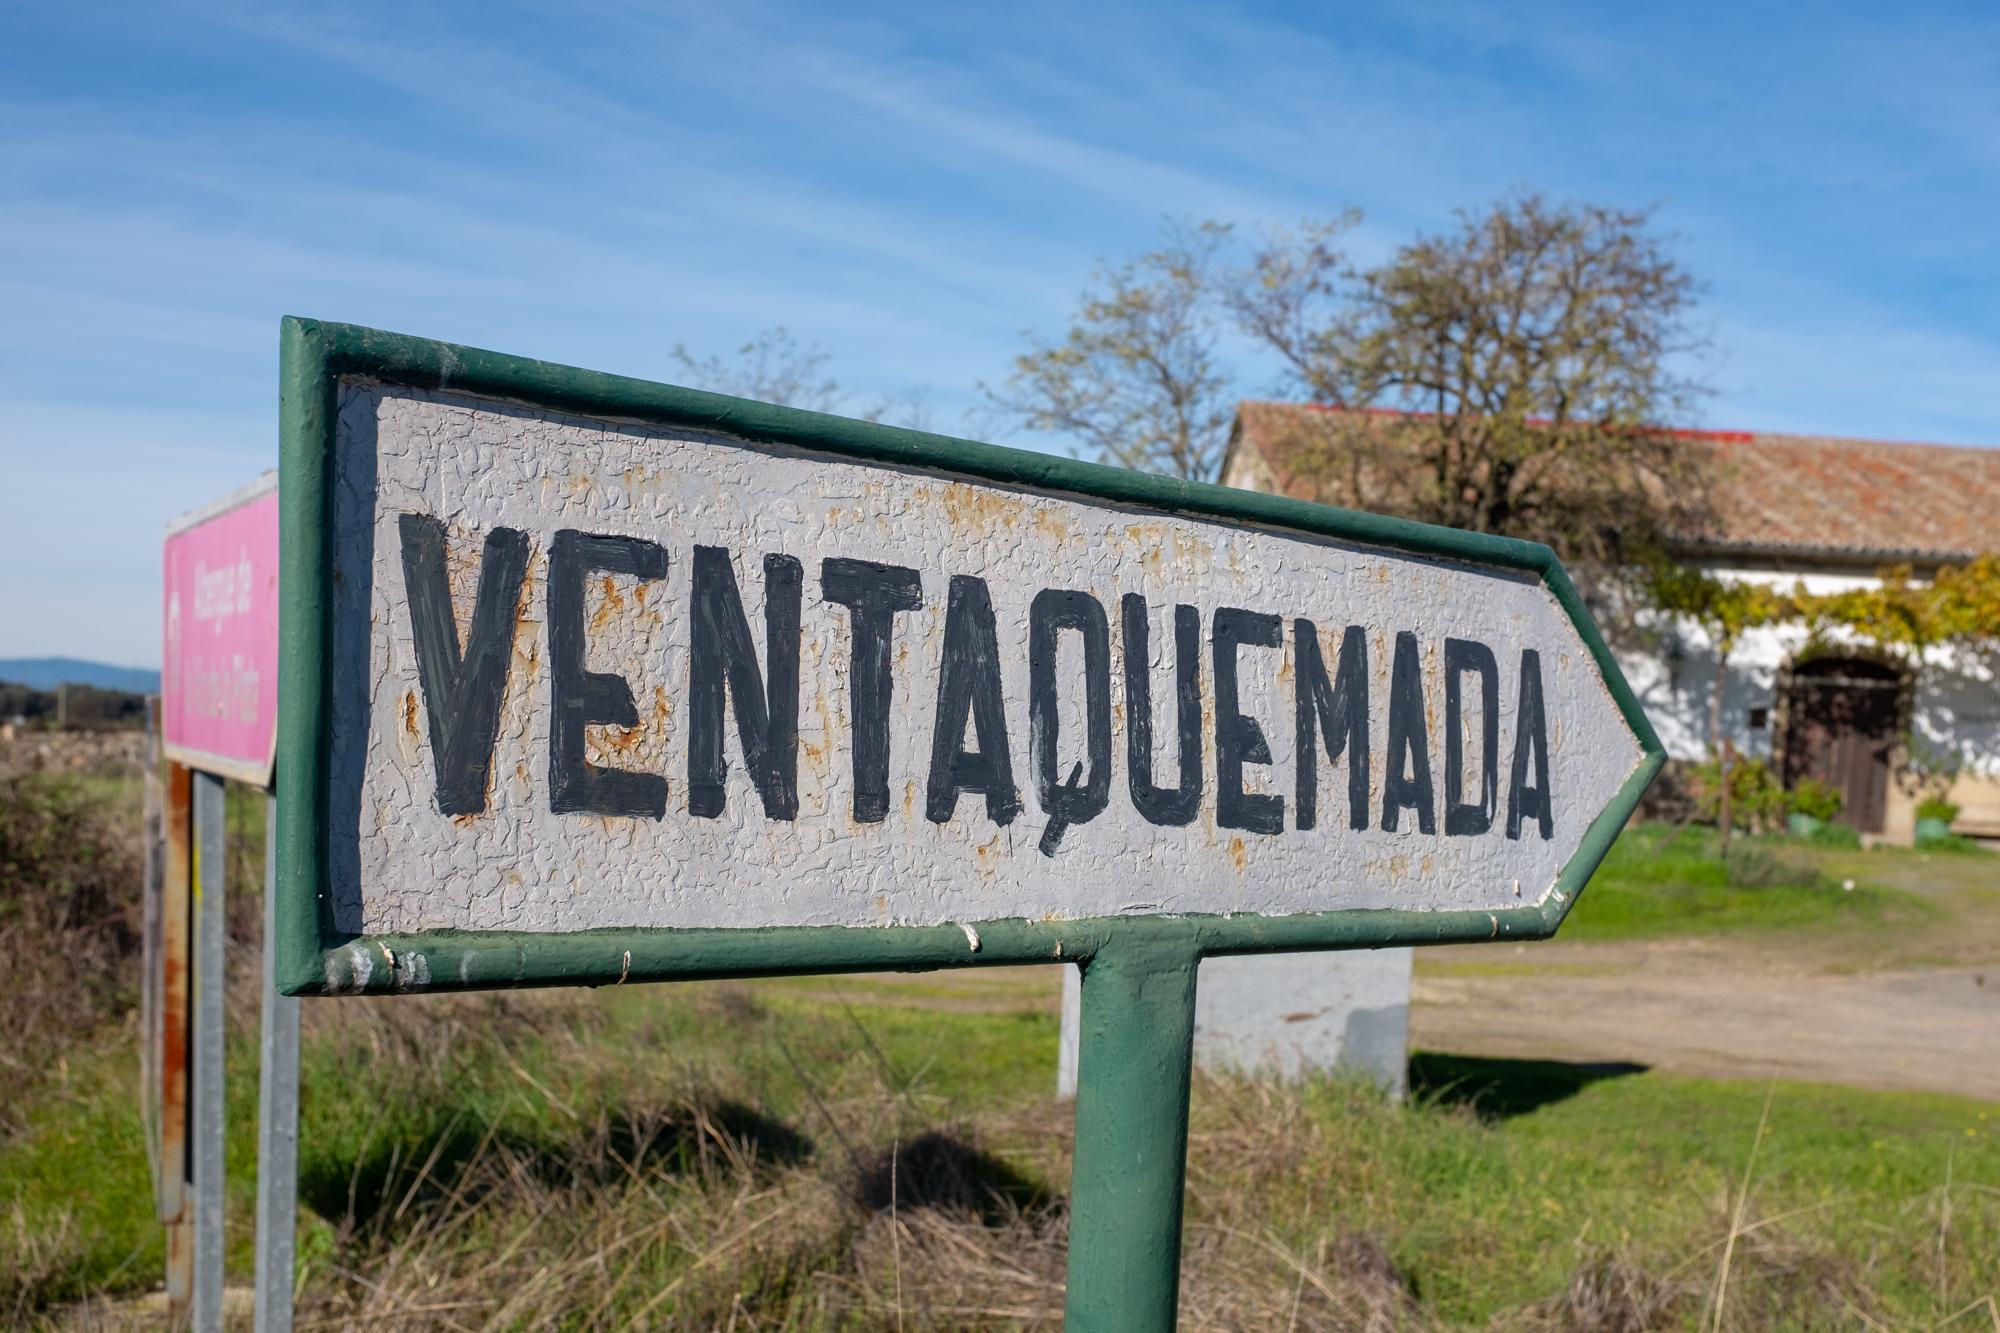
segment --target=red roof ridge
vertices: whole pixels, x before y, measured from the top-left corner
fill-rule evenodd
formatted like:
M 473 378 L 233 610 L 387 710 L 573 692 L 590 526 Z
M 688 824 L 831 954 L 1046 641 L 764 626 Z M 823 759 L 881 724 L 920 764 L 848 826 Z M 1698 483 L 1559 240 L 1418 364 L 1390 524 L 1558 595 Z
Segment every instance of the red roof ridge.
M 1688 534 L 1689 546 L 1860 559 L 1954 560 L 1992 550 L 2000 539 L 2000 447 L 1883 441 L 1833 436 L 1669 427 L 1671 437 L 1695 442 L 1688 452 L 1725 484 L 1714 487 L 1702 534 Z M 1365 419 L 1423 419 L 1437 414 L 1382 408 L 1246 399 L 1239 404 L 1231 451 L 1240 446 L 1263 458 L 1279 491 L 1334 504 L 1367 505 L 1357 477 L 1295 474 L 1292 456 L 1309 442 L 1284 424 L 1310 414 L 1346 414 Z
M 2000 458 L 2000 446 L 1976 444 L 1952 444 L 1933 441 L 1897 440 L 1803 432 L 1685 427 L 1667 427 L 1667 433 L 1675 438 L 1741 444 L 1765 441 L 1834 446 L 1856 446 L 1943 450 L 1958 453 L 1991 454 Z M 1252 398 L 1239 400 L 1238 413 L 1245 407 L 1269 408 L 1281 410 L 1360 415 L 1384 419 L 1428 419 L 1440 413 L 1369 406 L 1361 407 L 1312 401 L 1294 401 Z M 1548 425 L 1548 418 L 1528 418 L 1529 425 Z

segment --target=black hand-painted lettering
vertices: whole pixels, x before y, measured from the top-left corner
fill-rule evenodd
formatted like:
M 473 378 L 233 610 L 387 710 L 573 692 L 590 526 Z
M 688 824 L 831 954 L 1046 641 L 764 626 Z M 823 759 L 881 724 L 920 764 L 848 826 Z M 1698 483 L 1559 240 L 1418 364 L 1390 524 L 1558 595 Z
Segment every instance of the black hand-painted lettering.
M 1305 831 L 1316 827 L 1318 735 L 1323 735 L 1329 765 L 1346 757 L 1350 829 L 1363 830 L 1368 827 L 1368 796 L 1371 762 L 1369 735 L 1369 684 L 1366 640 L 1361 625 L 1350 625 L 1344 630 L 1334 681 L 1330 686 L 1315 624 L 1301 617 L 1293 622 L 1296 689 L 1296 827 Z
M 578 813 L 659 819 L 665 812 L 668 781 L 660 774 L 589 765 L 585 757 L 585 729 L 592 725 L 635 726 L 639 720 L 629 684 L 622 676 L 585 669 L 585 585 L 587 574 L 599 570 L 653 581 L 665 577 L 668 561 L 666 550 L 652 541 L 626 536 L 588 534 L 566 529 L 556 532 L 550 550 L 547 598 L 547 637 L 551 679 L 551 712 L 549 728 L 550 809 L 557 814 Z
M 1090 593 L 1074 590 L 1045 589 L 1036 595 L 1030 607 L 1029 666 L 1030 756 L 1042 810 L 1065 826 L 1081 825 L 1096 817 L 1108 806 L 1111 778 L 1112 724 L 1110 706 L 1110 650 L 1108 621 L 1102 605 Z M 1056 672 L 1058 634 L 1075 630 L 1082 638 L 1085 693 L 1084 711 L 1087 772 L 1080 786 L 1058 782 L 1060 722 Z
M 1239 711 L 1238 646 L 1280 647 L 1283 636 L 1279 616 L 1232 608 L 1218 608 L 1213 615 L 1212 638 L 1216 700 L 1214 725 L 1217 769 L 1217 825 L 1272 835 L 1282 830 L 1283 799 L 1275 794 L 1247 793 L 1243 787 L 1243 767 L 1245 763 L 1270 764 L 1273 758 L 1259 722 Z
M 1401 810 L 1412 807 L 1417 813 L 1419 830 L 1426 835 L 1435 833 L 1435 798 L 1430 762 L 1418 640 L 1413 632 L 1398 632 L 1391 669 L 1391 685 L 1387 731 L 1387 769 L 1380 826 L 1384 831 L 1398 831 Z
M 699 817 L 717 818 L 725 810 L 727 766 L 723 742 L 725 702 L 734 713 L 746 767 L 769 818 L 790 821 L 798 815 L 797 744 L 802 566 L 796 558 L 772 553 L 764 557 L 766 663 L 759 665 L 729 552 L 721 547 L 694 546 L 693 577 L 688 775 L 690 812 Z
M 1009 825 L 1021 808 L 1013 774 L 1002 692 L 995 620 L 987 583 L 981 578 L 959 575 L 950 579 L 926 804 L 927 819 L 940 824 L 951 820 L 961 795 L 967 791 L 984 793 L 989 818 L 997 825 Z M 969 715 L 977 748 L 969 751 L 962 748 Z
M 921 577 L 914 569 L 854 559 L 828 558 L 822 562 L 822 594 L 827 601 L 848 607 L 851 639 L 849 701 L 852 734 L 853 818 L 858 823 L 880 822 L 886 818 L 889 801 L 890 712 L 892 701 L 891 651 L 894 615 L 916 609 L 921 605 Z
M 399 525 L 405 584 L 434 765 L 437 807 L 445 815 L 479 814 L 487 808 L 487 787 L 500 709 L 504 697 L 520 595 L 529 557 L 527 534 L 511 528 L 495 528 L 486 536 L 470 625 L 461 651 L 446 564 L 446 526 L 428 514 L 402 513 Z
M 1068 826 L 1062 812 L 1063 802 L 1058 801 L 1056 810 L 1052 812 L 1037 847 L 1045 857 L 1053 857 Z M 1060 789 L 1065 793 L 1075 793 L 1081 788 L 1084 766 L 1082 759 L 1074 763 L 1070 774 Z
M 1157 826 L 1183 826 L 1195 819 L 1203 789 L 1200 670 L 1201 666 L 1200 615 L 1193 605 L 1176 605 L 1174 613 L 1179 785 L 1171 788 L 1158 787 L 1153 780 L 1153 713 L 1150 685 L 1149 629 L 1145 597 L 1135 593 L 1122 597 L 1121 608 L 1129 788 L 1134 807 L 1144 819 Z
M 1530 648 L 1522 653 L 1520 690 L 1515 722 L 1515 738 L 1510 775 L 1506 836 L 1510 839 L 1519 839 L 1523 820 L 1533 818 L 1544 841 L 1552 837 L 1552 796 L 1549 783 L 1547 726 L 1539 652 Z M 1534 768 L 1532 785 L 1528 782 L 1530 762 Z
M 1446 792 L 1445 833 L 1449 836 L 1483 835 L 1491 828 L 1498 801 L 1498 679 L 1496 658 L 1488 645 L 1475 641 L 1448 638 L 1445 642 L 1444 661 L 1446 700 L 1445 788 Z M 1463 677 L 1468 673 L 1476 674 L 1480 680 L 1481 772 L 1479 799 L 1474 803 L 1463 800 L 1464 762 Z

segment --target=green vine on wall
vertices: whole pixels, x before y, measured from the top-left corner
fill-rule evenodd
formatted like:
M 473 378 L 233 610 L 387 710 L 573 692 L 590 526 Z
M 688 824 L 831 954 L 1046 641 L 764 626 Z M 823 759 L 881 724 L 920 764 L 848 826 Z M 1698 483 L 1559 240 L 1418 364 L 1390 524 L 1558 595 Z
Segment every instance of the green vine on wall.
M 1807 629 L 1809 644 L 1826 644 L 1844 633 L 1918 666 L 1926 651 L 1953 645 L 1976 651 L 2000 651 L 2000 551 L 1961 564 L 1942 566 L 1931 580 L 1919 580 L 1909 564 L 1880 569 L 1878 586 L 1828 593 L 1811 593 L 1801 580 L 1789 588 L 1728 580 L 1689 566 L 1663 560 L 1646 580 L 1651 602 L 1657 609 L 1691 619 L 1704 628 L 1725 660 L 1746 631 L 1793 624 Z
M 1942 566 L 1930 580 L 1920 580 L 1908 564 L 1881 569 L 1877 586 L 1814 594 L 1799 580 L 1790 588 L 1724 579 L 1697 568 L 1664 559 L 1657 563 L 1644 582 L 1653 605 L 1659 610 L 1691 620 L 1705 631 L 1717 651 L 1716 671 L 1709 704 L 1709 728 L 1722 835 L 1726 841 L 1731 825 L 1733 747 L 1722 733 L 1721 713 L 1728 660 L 1744 635 L 1754 629 L 1796 624 L 1807 631 L 1805 656 L 1831 650 L 1834 643 L 1857 640 L 1903 662 L 1914 672 L 1924 668 L 1929 651 L 1952 646 L 1980 653 L 2000 650 L 2000 552 L 1989 552 L 1963 564 Z

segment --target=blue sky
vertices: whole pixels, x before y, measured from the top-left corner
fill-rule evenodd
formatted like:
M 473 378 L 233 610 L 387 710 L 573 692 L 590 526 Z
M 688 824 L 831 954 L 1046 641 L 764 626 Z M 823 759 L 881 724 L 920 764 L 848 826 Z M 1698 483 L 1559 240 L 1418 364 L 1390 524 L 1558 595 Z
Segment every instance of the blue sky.
M 0 8 L 0 657 L 53 653 L 157 664 L 157 551 L 163 522 L 274 464 L 277 323 L 285 312 L 357 322 L 654 378 L 671 378 L 670 348 L 723 352 L 774 323 L 829 349 L 833 373 L 861 399 L 920 392 L 936 428 L 962 431 L 979 381 L 1000 379 L 1026 328 L 1059 328 L 1094 260 L 1144 249 L 1165 214 L 1271 224 L 1361 206 L 1363 259 L 1516 188 L 1615 204 L 1655 204 L 1680 257 L 1708 286 L 1702 314 L 1717 347 L 1704 425 L 1986 444 L 2000 431 L 2000 22 L 1969 7 L 1372 4 L 1299 8 L 1041 4 L 830 6 L 605 3 L 341 6 L 12 3 Z M 1269 389 L 1272 367 L 1246 360 L 1245 391 Z

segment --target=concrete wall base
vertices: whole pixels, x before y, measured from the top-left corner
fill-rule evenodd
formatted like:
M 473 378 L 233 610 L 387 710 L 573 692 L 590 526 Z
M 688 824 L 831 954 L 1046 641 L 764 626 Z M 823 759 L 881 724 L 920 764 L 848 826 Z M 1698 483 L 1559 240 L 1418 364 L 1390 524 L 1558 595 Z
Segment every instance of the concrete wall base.
M 1198 979 L 1194 1055 L 1198 1066 L 1212 1070 L 1273 1075 L 1287 1079 L 1335 1067 L 1363 1072 L 1399 1098 L 1406 1089 L 1408 1019 L 1412 962 L 1410 949 L 1211 958 L 1202 962 Z M 1057 1095 L 1075 1095 L 1081 992 L 1078 970 L 1066 967 Z

